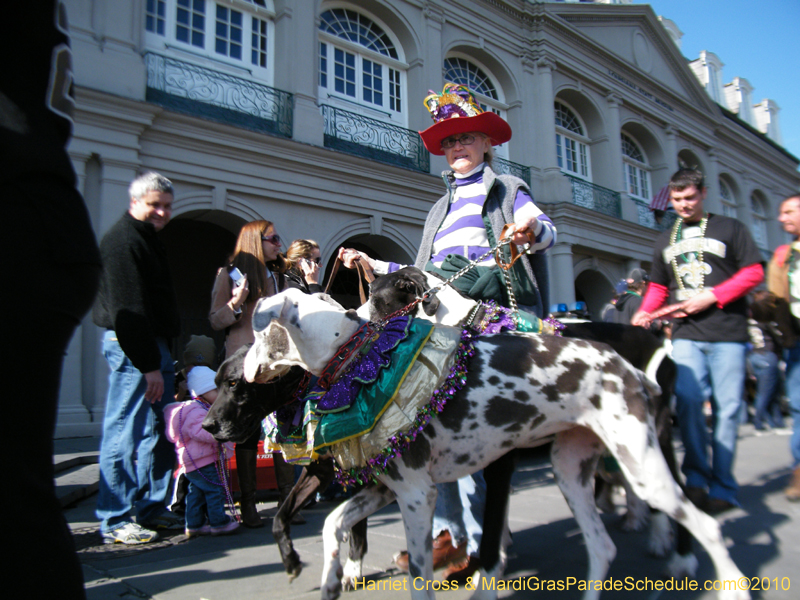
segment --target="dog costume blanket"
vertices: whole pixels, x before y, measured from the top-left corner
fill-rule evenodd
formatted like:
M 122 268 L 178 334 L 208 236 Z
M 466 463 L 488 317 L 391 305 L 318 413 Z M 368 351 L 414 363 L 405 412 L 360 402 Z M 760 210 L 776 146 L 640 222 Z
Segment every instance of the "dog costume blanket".
M 411 429 L 424 405 L 430 402 L 434 392 L 450 374 L 461 335 L 461 330 L 449 328 L 433 328 L 433 324 L 425 320 L 398 316 L 388 324 L 384 334 L 392 341 L 382 347 L 378 341 L 347 374 L 331 387 L 330 393 L 335 395 L 337 385 L 351 389 L 351 382 L 355 380 L 361 383 L 349 410 L 329 413 L 322 415 L 315 433 L 315 452 L 331 452 L 343 470 L 358 469 L 367 466 L 369 461 L 385 451 L 394 436 Z M 398 335 L 401 329 L 406 335 Z M 328 399 L 322 396 L 320 403 Z M 374 368 L 381 363 L 382 368 Z

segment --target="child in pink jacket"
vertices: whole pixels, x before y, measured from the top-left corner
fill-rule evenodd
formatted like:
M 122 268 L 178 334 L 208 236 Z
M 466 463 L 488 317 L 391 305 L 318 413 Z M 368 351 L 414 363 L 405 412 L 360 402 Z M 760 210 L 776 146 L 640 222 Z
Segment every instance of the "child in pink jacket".
M 226 500 L 233 506 L 227 474 L 225 470 L 226 458 L 233 451 L 232 444 L 221 444 L 202 428 L 202 423 L 211 405 L 216 399 L 215 371 L 205 366 L 196 366 L 187 375 L 187 385 L 192 400 L 169 404 L 164 410 L 167 438 L 175 444 L 179 465 L 189 481 L 189 489 L 186 497 L 185 534 L 191 537 L 199 535 L 222 535 L 232 533 L 239 525 L 238 518 L 232 518 L 226 513 L 225 506 Z

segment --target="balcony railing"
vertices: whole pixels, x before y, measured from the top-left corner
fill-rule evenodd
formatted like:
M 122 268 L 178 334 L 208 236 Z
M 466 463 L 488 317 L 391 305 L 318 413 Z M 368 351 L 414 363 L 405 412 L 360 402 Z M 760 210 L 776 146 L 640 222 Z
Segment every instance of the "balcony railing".
M 603 187 L 570 175 L 565 173 L 564 175 L 569 179 L 572 187 L 572 202 L 577 205 L 617 218 L 621 218 L 621 200 L 620 193 Z
M 495 172 L 499 174 L 506 174 L 513 175 L 522 179 L 526 182 L 529 187 L 531 186 L 531 179 L 530 168 L 498 157 L 494 157 L 493 162 Z
M 350 154 L 367 158 L 389 164 L 427 173 L 430 169 L 430 156 L 417 132 L 331 106 L 322 104 L 322 112 L 325 124 L 324 146 Z
M 663 214 L 659 223 L 656 221 L 654 212 L 650 210 L 649 205 L 636 199 L 631 199 L 636 203 L 638 218 L 638 223 L 643 226 L 659 231 L 663 231 L 672 227 L 676 218 L 676 214 L 672 211 L 661 211 Z
M 175 111 L 257 131 L 288 138 L 292 137 L 293 115 L 293 98 L 292 94 L 261 84 L 178 60 L 147 52 L 146 56 L 147 74 L 146 100 Z

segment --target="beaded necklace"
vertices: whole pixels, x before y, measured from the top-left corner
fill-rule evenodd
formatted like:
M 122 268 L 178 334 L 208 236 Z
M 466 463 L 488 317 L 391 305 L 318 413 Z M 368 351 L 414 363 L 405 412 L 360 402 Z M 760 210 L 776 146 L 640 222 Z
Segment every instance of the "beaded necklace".
M 206 477 L 197 466 L 186 444 L 183 434 L 183 422 L 182 411 L 189 403 L 183 403 L 179 411 L 179 438 L 190 461 L 195 470 L 206 482 L 224 489 L 226 500 L 231 509 L 234 518 L 241 523 L 241 517 L 237 512 L 234 504 L 230 484 L 230 476 L 225 448 L 222 443 L 217 442 L 217 457 L 214 463 L 217 471 L 218 481 L 213 481 Z M 211 404 L 199 397 L 193 397 L 192 400 L 197 403 L 207 412 L 210 408 Z
M 684 277 L 687 278 L 688 283 L 692 284 L 697 293 L 703 290 L 704 284 L 704 276 L 711 272 L 710 266 L 703 262 L 703 247 L 701 242 L 697 251 L 693 253 L 683 253 L 680 255 L 684 263 L 679 268 L 678 261 L 678 255 L 673 256 L 671 263 L 679 289 L 683 292 L 686 292 L 683 280 Z M 679 217 L 675 222 L 670 237 L 670 246 L 674 246 L 681 238 L 681 231 L 683 223 L 683 218 Z M 708 222 L 708 213 L 704 213 L 699 225 L 701 241 L 705 236 Z

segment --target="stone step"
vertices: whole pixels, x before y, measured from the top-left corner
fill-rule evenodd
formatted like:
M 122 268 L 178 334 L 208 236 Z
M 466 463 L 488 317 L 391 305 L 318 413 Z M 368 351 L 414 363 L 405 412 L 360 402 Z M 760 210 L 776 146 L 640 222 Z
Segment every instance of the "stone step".
M 73 456 L 67 460 L 63 460 L 56 463 L 56 474 L 55 478 L 56 488 L 56 493 L 62 507 L 66 507 L 87 497 L 97 492 L 99 484 L 100 471 L 97 456 Z

